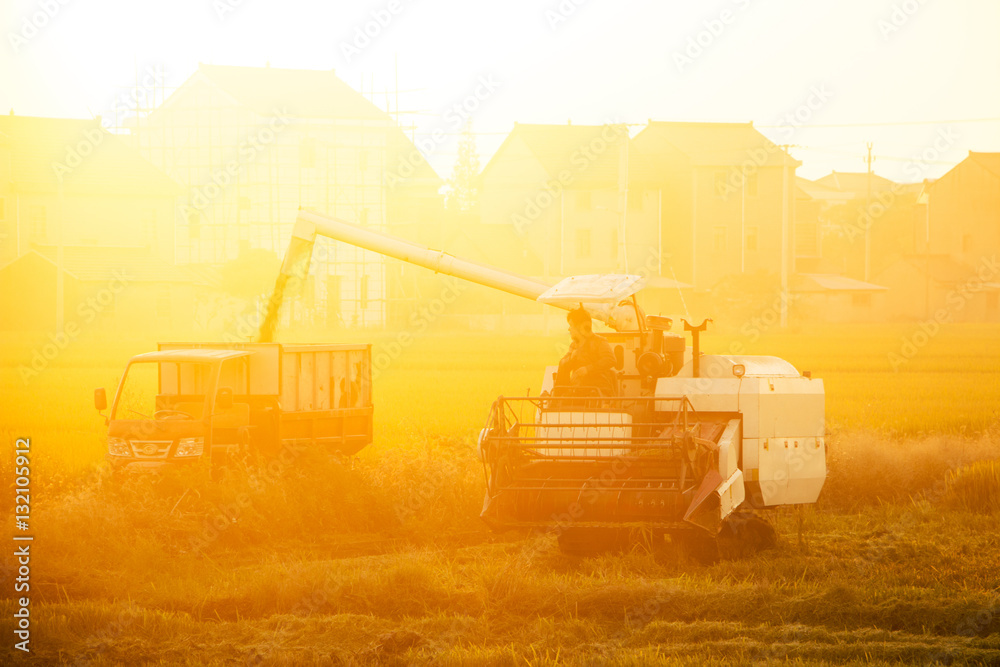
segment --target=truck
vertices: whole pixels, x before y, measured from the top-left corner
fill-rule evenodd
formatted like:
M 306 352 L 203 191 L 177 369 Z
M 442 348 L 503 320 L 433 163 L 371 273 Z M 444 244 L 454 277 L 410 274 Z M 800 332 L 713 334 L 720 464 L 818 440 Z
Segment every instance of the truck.
M 107 416 L 107 460 L 115 471 L 152 471 L 170 467 L 203 465 L 217 472 L 237 456 L 274 457 L 286 446 L 312 447 L 346 456 L 353 455 L 372 442 L 371 345 L 251 343 L 198 343 L 160 343 L 156 351 L 139 354 L 127 361 Z M 99 413 L 108 409 L 107 391 L 99 387 L 93 396 Z
M 281 275 L 304 280 L 316 236 L 322 236 L 565 310 L 581 308 L 613 330 L 604 335 L 615 355 L 614 387 L 608 392 L 560 383 L 556 365 L 542 370 L 541 395 L 497 398 L 477 439 L 487 488 L 481 517 L 494 529 L 525 528 L 555 531 L 561 549 L 575 553 L 597 550 L 637 537 L 668 537 L 711 558 L 721 546 L 756 549 L 773 545 L 776 533 L 764 517 L 768 509 L 816 504 L 827 477 L 824 381 L 775 356 L 703 354 L 699 341 L 710 320 L 697 324 L 683 321 L 685 335 L 672 332 L 672 318 L 645 314 L 636 297 L 646 282 L 645 276 L 624 274 L 568 276 L 555 285 L 435 250 L 374 230 L 310 211 L 299 210 Z

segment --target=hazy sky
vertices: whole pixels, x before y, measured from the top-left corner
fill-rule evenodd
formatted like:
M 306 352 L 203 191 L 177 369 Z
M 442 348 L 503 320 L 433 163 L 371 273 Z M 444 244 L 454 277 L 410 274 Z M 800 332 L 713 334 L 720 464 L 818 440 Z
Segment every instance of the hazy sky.
M 2 0 L 7 14 L 0 18 L 0 109 L 26 115 L 91 117 L 128 102 L 126 90 L 147 67 L 162 70 L 167 88 L 181 84 L 200 63 L 332 69 L 354 88 L 376 86 L 375 103 L 386 107 L 385 89 L 394 87 L 397 58 L 400 101 L 404 124 L 416 124 L 417 137 L 437 127 L 451 130 L 458 115 L 445 113 L 463 100 L 476 111 L 471 115 L 483 164 L 515 122 L 574 123 L 626 122 L 640 124 L 647 120 L 752 121 L 775 142 L 796 145 L 791 153 L 804 162 L 799 175 L 816 178 L 832 170 L 864 171 L 865 142 L 873 141 L 876 173 L 906 181 L 938 176 L 972 151 L 1000 151 L 1000 3 L 996 0 L 729 0 L 702 2 L 615 0 L 514 1 L 483 3 L 455 0 L 383 0 L 371 2 L 307 2 L 303 0 L 176 0 L 156 3 L 131 0 Z M 447 142 L 434 146 L 430 159 L 443 177 L 449 174 L 456 147 Z M 357 28 L 375 35 L 359 40 Z

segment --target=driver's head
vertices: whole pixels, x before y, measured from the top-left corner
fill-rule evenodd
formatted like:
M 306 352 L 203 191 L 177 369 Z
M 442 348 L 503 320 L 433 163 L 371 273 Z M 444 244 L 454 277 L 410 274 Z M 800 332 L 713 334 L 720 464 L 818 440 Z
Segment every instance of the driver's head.
M 576 342 L 584 338 L 592 332 L 592 322 L 591 315 L 582 307 L 573 310 L 568 313 L 567 318 L 571 339 Z

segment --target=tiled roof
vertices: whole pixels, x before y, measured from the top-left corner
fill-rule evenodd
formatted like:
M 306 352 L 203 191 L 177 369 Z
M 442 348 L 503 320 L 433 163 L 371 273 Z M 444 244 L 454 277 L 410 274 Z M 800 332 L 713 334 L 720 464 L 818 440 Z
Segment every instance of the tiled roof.
M 996 176 L 1000 178 L 1000 153 L 996 153 L 974 152 L 970 151 L 969 158 L 972 159 Z
M 644 153 L 655 157 L 668 154 L 671 148 L 681 152 L 696 166 L 736 166 L 753 159 L 760 166 L 779 166 L 784 165 L 797 166 L 801 164 L 755 129 L 751 123 L 673 122 L 651 121 L 635 138 L 635 144 Z
M 794 291 L 803 292 L 848 291 L 879 291 L 886 290 L 886 287 L 836 274 L 798 274 L 795 278 Z
M 283 110 L 290 115 L 301 118 L 326 118 L 375 120 L 390 121 L 389 116 L 340 79 L 333 70 L 313 70 L 213 65 L 199 64 L 199 71 L 243 105 L 264 116 L 274 115 L 277 110 Z
M 518 140 L 523 142 L 551 178 L 558 179 L 561 172 L 568 170 L 572 176 L 572 188 L 618 187 L 624 145 L 628 140 L 628 130 L 626 125 L 564 125 L 524 124 L 518 123 L 511 132 L 483 170 L 481 178 L 485 176 L 492 166 L 505 158 L 509 145 Z M 648 161 L 629 147 L 628 152 L 629 182 L 640 182 L 649 171 Z
M 55 193 L 62 187 L 63 195 L 91 195 L 95 194 L 177 196 L 181 189 L 179 185 L 145 159 L 134 149 L 102 128 L 98 120 L 88 120 L 2 115 L 0 119 L 0 145 L 10 151 L 12 185 L 17 191 Z
M 842 172 L 832 171 L 831 173 L 815 181 L 817 184 L 845 192 L 852 193 L 856 196 L 863 196 L 867 194 L 868 182 L 868 172 Z M 893 187 L 894 182 L 890 180 L 873 173 L 871 177 L 872 192 L 887 190 Z

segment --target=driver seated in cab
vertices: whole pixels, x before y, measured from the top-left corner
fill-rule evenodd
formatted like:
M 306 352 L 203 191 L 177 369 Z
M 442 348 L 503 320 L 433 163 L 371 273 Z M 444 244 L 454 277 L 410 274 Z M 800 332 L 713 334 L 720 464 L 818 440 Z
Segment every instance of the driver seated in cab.
M 588 387 L 598 388 L 604 396 L 615 396 L 617 392 L 614 371 L 616 360 L 610 344 L 602 337 L 593 332 L 591 316 L 582 306 L 568 313 L 567 318 L 572 341 L 568 352 L 559 363 L 555 386 Z

